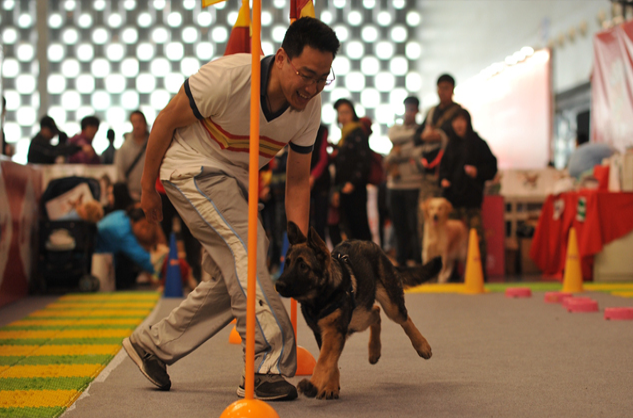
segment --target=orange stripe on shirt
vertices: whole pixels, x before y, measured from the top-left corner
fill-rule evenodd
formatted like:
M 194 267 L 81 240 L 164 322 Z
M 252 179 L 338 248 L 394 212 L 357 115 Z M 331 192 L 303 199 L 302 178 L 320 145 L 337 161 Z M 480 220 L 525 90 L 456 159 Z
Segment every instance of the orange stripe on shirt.
M 235 135 L 223 129 L 218 125 L 214 123 L 210 118 L 201 120 L 201 123 L 211 138 L 223 149 L 238 152 L 249 152 L 249 136 L 241 135 Z M 274 157 L 280 149 L 281 149 L 286 145 L 283 143 L 264 136 L 260 136 L 260 144 L 259 155 L 269 159 Z

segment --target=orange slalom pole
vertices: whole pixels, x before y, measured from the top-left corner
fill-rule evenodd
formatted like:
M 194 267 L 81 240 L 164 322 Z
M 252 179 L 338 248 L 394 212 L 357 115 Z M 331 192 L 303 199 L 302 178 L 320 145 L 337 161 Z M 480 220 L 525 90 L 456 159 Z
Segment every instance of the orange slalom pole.
M 297 302 L 295 299 L 291 299 L 291 320 L 296 340 L 297 334 Z
M 252 68 L 251 93 L 250 124 L 249 171 L 248 237 L 247 302 L 246 342 L 245 355 L 245 399 L 254 399 L 254 390 L 255 320 L 256 293 L 257 255 L 257 230 L 259 163 L 259 130 L 260 124 L 259 109 L 261 78 L 260 80 L 261 64 L 260 60 L 261 16 L 261 0 L 254 0 L 252 12 L 252 38 L 251 42 Z

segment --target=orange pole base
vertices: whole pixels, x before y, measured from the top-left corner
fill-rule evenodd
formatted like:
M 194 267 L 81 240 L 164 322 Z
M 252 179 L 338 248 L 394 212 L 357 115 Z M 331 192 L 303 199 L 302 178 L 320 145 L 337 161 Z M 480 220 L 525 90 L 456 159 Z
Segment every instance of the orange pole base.
M 233 403 L 226 408 L 221 415 L 221 418 L 239 418 L 243 417 L 272 418 L 279 418 L 279 416 L 275 410 L 265 402 L 254 399 L 241 399 Z

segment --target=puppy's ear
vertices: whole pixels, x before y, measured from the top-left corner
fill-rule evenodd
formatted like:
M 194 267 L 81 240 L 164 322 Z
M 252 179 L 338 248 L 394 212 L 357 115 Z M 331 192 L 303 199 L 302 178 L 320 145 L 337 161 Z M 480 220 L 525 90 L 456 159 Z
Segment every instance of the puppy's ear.
M 287 227 L 287 232 L 289 243 L 290 245 L 294 245 L 306 242 L 306 238 L 301 231 L 297 225 L 293 222 L 289 220 Z
M 454 210 L 452 209 L 454 209 L 452 204 L 446 199 L 445 198 L 445 203 L 448 215 L 449 214 Z
M 421 208 L 423 213 L 424 219 L 428 219 L 429 217 L 428 211 L 431 198 L 427 198 L 421 205 Z
M 330 260 L 330 252 L 326 244 L 313 227 L 311 227 L 308 233 L 307 242 L 309 247 L 315 250 L 317 256 L 321 262 L 325 262 L 327 264 Z

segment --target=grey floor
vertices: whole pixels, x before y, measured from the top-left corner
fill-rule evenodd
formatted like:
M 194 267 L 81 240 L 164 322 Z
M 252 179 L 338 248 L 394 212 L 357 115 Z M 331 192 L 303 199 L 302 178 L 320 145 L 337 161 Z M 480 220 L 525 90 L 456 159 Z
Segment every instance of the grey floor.
M 633 417 L 633 321 L 607 321 L 603 319 L 604 307 L 633 307 L 633 300 L 602 293 L 586 292 L 600 303 L 600 313 L 567 313 L 560 305 L 544 303 L 542 292 L 536 292 L 530 299 L 507 299 L 500 293 L 471 296 L 452 294 L 407 294 L 406 301 L 412 318 L 433 348 L 433 356 L 428 362 L 418 357 L 401 328 L 387 319 L 383 321 L 383 352 L 379 363 L 373 366 L 367 362 L 367 333 L 358 334 L 349 339 L 340 362 L 341 380 L 341 398 L 334 401 L 321 401 L 300 397 L 297 401 L 269 403 L 281 417 L 597 417 Z M 228 405 L 237 400 L 235 392 L 243 366 L 241 346 L 228 344 L 229 326 L 196 351 L 169 368 L 172 381 L 172 391 L 161 392 L 154 389 L 122 350 L 84 393 L 78 401 L 65 412 L 63 418 L 96 417 L 206 417 L 219 417 Z M 318 351 L 312 335 L 300 317 L 298 330 L 299 344 L 316 356 Z M 158 321 L 179 303 L 180 299 L 162 299 L 148 321 Z M 23 301 L 0 310 L 3 322 L 25 312 L 13 313 Z M 296 383 L 304 377 L 296 377 L 291 380 Z

